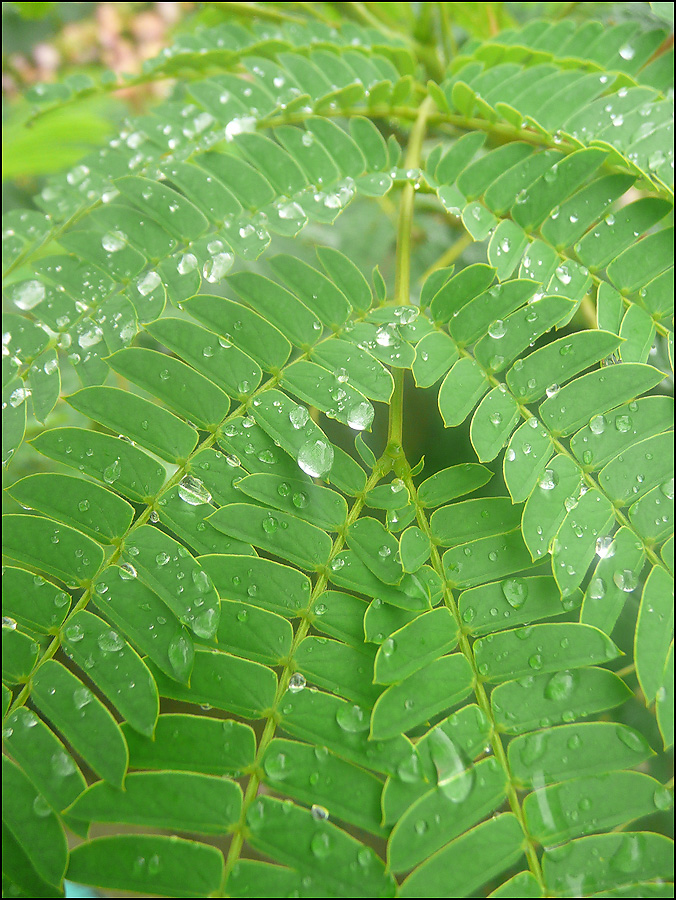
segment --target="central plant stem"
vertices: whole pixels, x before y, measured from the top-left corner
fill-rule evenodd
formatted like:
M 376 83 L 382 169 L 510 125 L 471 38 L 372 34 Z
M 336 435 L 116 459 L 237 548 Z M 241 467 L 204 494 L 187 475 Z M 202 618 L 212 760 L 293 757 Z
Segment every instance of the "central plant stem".
M 414 208 L 415 186 L 410 179 L 403 188 L 399 213 L 397 239 L 395 289 L 395 302 L 399 305 L 406 305 L 410 303 L 410 266 L 411 234 Z M 433 100 L 429 96 L 421 105 L 418 116 L 412 129 L 404 164 L 406 171 L 419 168 L 421 160 L 422 146 L 425 136 L 427 120 L 434 106 Z
M 411 236 L 414 210 L 415 186 L 412 180 L 408 180 L 403 189 L 400 205 L 397 232 L 395 290 L 394 297 L 395 305 L 410 305 L 410 276 Z M 398 369 L 394 374 L 394 388 L 389 411 L 388 446 L 391 453 L 397 454 L 401 451 L 402 437 L 404 369 Z M 427 120 L 434 107 L 433 98 L 427 97 L 421 105 L 418 116 L 412 129 L 404 164 L 407 171 L 419 168 L 421 160 L 423 142 L 425 137 Z
M 393 377 L 395 385 L 390 407 L 387 452 L 400 462 L 398 468 L 416 508 L 418 524 L 430 541 L 432 566 L 444 584 L 444 602 L 454 616 L 460 635 L 460 649 L 472 668 L 474 676 L 474 691 L 478 704 L 491 723 L 491 745 L 496 758 L 507 775 L 507 798 L 510 807 L 524 831 L 524 849 L 529 868 L 546 896 L 546 891 L 542 870 L 534 842 L 530 836 L 516 788 L 513 782 L 505 749 L 495 721 L 489 699 L 478 671 L 469 639 L 463 628 L 463 624 L 450 587 L 446 581 L 443 564 L 425 513 L 417 498 L 417 491 L 412 480 L 409 467 L 402 446 L 404 369 L 398 369 Z M 410 301 L 410 271 L 411 241 L 414 207 L 415 189 L 413 181 L 409 180 L 403 190 L 398 220 L 395 301 L 395 305 L 408 305 Z M 427 121 L 434 102 L 428 97 L 422 105 L 412 131 L 405 160 L 406 170 L 419 168 Z

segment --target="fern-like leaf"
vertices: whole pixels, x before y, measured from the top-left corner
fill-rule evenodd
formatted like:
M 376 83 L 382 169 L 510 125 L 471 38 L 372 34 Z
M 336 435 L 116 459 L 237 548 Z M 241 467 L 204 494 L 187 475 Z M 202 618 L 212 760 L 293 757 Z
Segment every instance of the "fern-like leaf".
M 672 351 L 672 174 L 663 29 L 538 21 L 468 43 L 441 73 L 426 11 L 412 41 L 388 4 L 348 5 L 364 21 L 333 27 L 308 3 L 288 13 L 275 5 L 227 4 L 242 20 L 183 36 L 135 81 L 176 76 L 183 92 L 131 123 L 111 144 L 46 185 L 34 210 L 9 213 L 3 237 L 7 261 L 3 462 L 13 475 L 29 420 L 40 469 L 9 481 L 3 577 L 3 689 L 6 885 L 16 896 L 63 896 L 63 878 L 116 890 L 177 897 L 382 896 L 670 896 L 670 841 L 645 818 L 670 809 L 671 792 L 644 764 L 673 743 L 673 488 L 668 364 Z M 329 228 L 356 196 L 388 205 L 390 192 L 400 199 L 395 294 L 375 268 L 372 286 L 358 265 L 328 242 Z M 448 443 L 448 467 L 428 475 L 406 457 L 403 395 L 408 380 L 435 395 L 444 427 L 469 429 L 470 456 Z M 436 263 L 411 303 L 411 238 L 416 192 L 465 237 Z M 99 88 L 85 82 L 34 88 L 33 99 L 57 107 Z M 389 408 L 387 439 L 377 454 L 363 438 Z M 298 247 L 320 231 L 315 254 L 266 251 Z M 643 713 L 629 724 L 615 712 L 630 700 Z

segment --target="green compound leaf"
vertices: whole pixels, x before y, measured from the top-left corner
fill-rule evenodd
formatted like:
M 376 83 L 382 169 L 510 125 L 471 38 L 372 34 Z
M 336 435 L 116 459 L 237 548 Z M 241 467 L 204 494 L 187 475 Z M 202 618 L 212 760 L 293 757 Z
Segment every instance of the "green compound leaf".
M 193 641 L 179 619 L 158 595 L 143 583 L 140 578 L 129 578 L 130 570 L 114 565 L 97 580 L 94 589 L 93 600 L 99 610 L 162 670 L 170 677 L 188 684 L 194 656 Z
M 639 499 L 651 489 L 662 484 L 666 484 L 671 474 L 669 434 L 653 436 L 636 444 L 625 452 L 621 457 L 605 466 L 599 474 L 599 484 L 615 504 L 624 506 Z M 628 469 L 633 470 L 630 476 Z
M 2 424 L 3 428 L 2 447 L 2 457 L 3 465 L 7 465 L 23 441 L 26 428 L 27 405 L 26 403 L 27 395 L 20 379 L 16 377 L 6 385 L 3 384 L 2 401 L 3 407 Z
M 436 507 L 465 494 L 473 492 L 490 481 L 493 476 L 492 472 L 484 466 L 470 463 L 441 470 L 429 478 L 418 487 L 418 495 L 420 503 L 426 507 Z
M 78 392 L 69 398 L 69 402 L 75 409 L 116 432 L 126 433 L 127 437 L 169 462 L 174 463 L 186 458 L 194 448 L 197 441 L 197 435 L 194 430 L 176 417 L 152 403 L 115 388 L 91 387 Z
M 130 773 L 125 782 L 124 793 L 103 782 L 98 782 L 87 788 L 68 811 L 73 817 L 89 822 L 108 822 L 160 827 L 160 823 L 187 823 L 191 827 L 184 829 L 198 833 L 220 834 L 238 819 L 241 805 L 241 793 L 237 784 L 226 779 L 191 773 L 167 772 Z
M 673 593 L 673 580 L 664 569 L 655 566 L 651 571 L 646 581 L 641 600 L 635 638 L 635 654 L 637 673 L 646 701 L 651 703 L 661 686 L 670 646 L 670 632 L 673 628 L 673 609 L 669 604 L 669 598 Z
M 530 556 L 519 532 L 513 531 L 494 537 L 484 538 L 459 545 L 446 552 L 443 557 L 444 570 L 450 583 L 458 587 L 467 587 L 515 574 L 532 566 Z
M 388 402 L 392 394 L 394 387 L 392 376 L 386 368 L 366 350 L 338 338 L 333 338 L 322 343 L 314 350 L 312 355 L 321 365 L 337 374 L 338 380 L 342 385 L 346 380 L 362 394 L 372 400 Z
M 253 311 L 242 305 L 222 297 L 205 294 L 200 294 L 185 301 L 184 307 L 196 319 L 221 338 L 212 346 L 221 361 L 229 361 L 226 368 L 220 368 L 221 378 L 230 372 L 230 358 L 216 350 L 217 345 L 226 350 L 239 348 L 267 372 L 281 367 L 287 360 L 291 351 L 291 345 L 279 330 Z M 173 333 L 165 322 L 166 330 L 161 333 L 168 336 Z M 237 333 L 237 348 L 231 345 Z M 235 359 L 241 359 L 244 354 L 234 353 Z M 178 340 L 180 333 L 176 330 L 174 340 Z M 203 346 L 201 352 L 205 361 L 211 357 L 204 357 Z M 237 377 L 237 372 L 233 370 L 233 376 Z
M 59 627 L 68 614 L 69 610 L 70 596 L 51 582 L 38 575 L 34 575 L 26 570 L 5 566 L 3 577 L 3 612 L 30 632 L 47 633 L 52 629 Z
M 674 685 L 673 641 L 672 642 L 663 674 L 662 685 L 658 691 L 656 703 L 658 723 L 665 748 L 673 746 L 674 736 L 673 705 Z
M 130 767 L 140 769 L 198 772 L 215 775 L 236 775 L 253 761 L 255 753 L 255 736 L 250 726 L 231 720 L 221 721 L 201 715 L 175 714 L 163 714 L 158 717 L 153 741 L 122 724 L 122 729 L 129 748 Z
M 401 896 L 416 897 L 422 884 L 427 884 L 426 890 L 438 895 L 448 891 L 464 896 L 473 891 L 489 877 L 494 877 L 516 862 L 522 855 L 523 833 L 515 817 L 507 813 L 475 827 L 440 850 L 408 877 L 402 885 Z
M 555 538 L 552 555 L 552 566 L 555 577 L 564 598 L 580 585 L 587 568 L 595 555 L 599 538 L 605 535 L 613 519 L 612 503 L 598 491 L 590 490 L 582 496 L 578 504 L 568 512 Z
M 262 665 L 222 653 L 199 650 L 195 653 L 189 688 L 167 677 L 150 662 L 149 667 L 161 696 L 179 700 L 184 700 L 227 710 L 232 710 L 243 717 L 260 718 L 273 702 L 277 682 L 274 672 Z
M 23 891 L 25 895 L 40 897 L 63 897 L 64 893 L 62 888 L 47 883 L 38 875 L 26 853 L 7 826 L 3 825 L 2 834 L 3 845 L 6 861 L 4 865 L 3 878 L 8 887 L 17 892 Z
M 654 878 L 669 878 L 671 869 L 670 853 L 671 842 L 661 835 L 644 832 L 597 835 L 581 838 L 566 845 L 567 854 L 557 854 L 555 849 L 544 854 L 543 869 L 546 883 L 550 889 L 558 893 L 565 892 L 572 878 L 581 879 L 585 891 L 590 893 L 621 888 Z M 631 859 L 638 859 L 634 865 L 627 862 Z M 602 863 L 597 861 L 602 854 Z
M 488 330 L 475 347 L 476 358 L 485 367 L 495 372 L 501 371 L 529 348 L 535 341 L 565 318 L 569 318 L 575 310 L 570 301 L 563 297 L 547 296 L 523 308 L 518 310 L 504 320 L 497 320 Z
M 342 374 L 338 375 L 308 361 L 300 360 L 286 369 L 282 382 L 283 387 L 307 403 L 320 409 L 330 417 L 342 422 L 357 430 L 369 428 L 374 415 L 373 407 L 364 395 L 349 385 Z
M 541 778 L 532 771 L 533 761 L 537 759 L 540 766 L 540 771 L 546 783 L 556 783 L 569 775 L 584 776 L 632 767 L 649 758 L 654 753 L 645 739 L 636 731 L 627 727 L 605 722 L 563 725 L 546 732 L 540 731 L 517 738 L 510 743 L 508 753 L 511 768 L 517 780 L 525 785 L 534 784 Z
M 371 306 L 372 298 L 371 291 L 364 276 L 357 266 L 345 255 L 330 247 L 318 247 L 316 252 L 321 263 L 330 277 L 354 307 L 361 311 L 365 311 Z M 345 137 L 344 132 L 335 128 L 331 120 L 318 119 L 311 122 L 314 127 L 319 127 L 330 132 L 332 137 L 338 141 Z M 337 144 L 333 149 L 333 154 L 340 153 L 340 148 Z
M 624 315 L 620 329 L 620 336 L 626 340 L 620 349 L 620 356 L 624 362 L 647 362 L 655 337 L 655 325 L 650 315 L 638 306 L 631 306 Z
M 495 272 L 490 266 L 478 264 L 469 267 L 455 275 L 438 289 L 431 301 L 430 310 L 434 319 L 439 322 L 445 322 L 449 320 L 455 311 L 459 311 L 465 304 L 488 288 L 493 283 Z
M 327 277 L 310 266 L 291 256 L 279 255 L 270 260 L 270 267 L 306 305 L 315 311 L 321 320 L 328 326 L 341 326 L 350 314 L 350 305 L 345 295 Z
M 292 736 L 326 747 L 341 757 L 368 769 L 394 776 L 401 767 L 409 767 L 413 758 L 417 762 L 412 745 L 408 739 L 399 734 L 395 738 L 374 742 L 369 739 L 369 710 L 320 691 L 312 692 L 305 690 L 292 696 L 286 696 L 281 708 L 283 730 Z
M 419 610 L 425 609 L 437 602 L 441 594 L 441 586 L 439 576 L 430 567 L 423 567 L 412 575 L 405 574 L 397 586 L 389 585 L 382 581 L 351 551 L 345 551 L 335 557 L 331 564 L 330 580 L 339 587 L 345 587 L 371 597 L 377 597 L 402 609 Z M 398 545 L 395 540 L 392 546 L 395 552 Z
M 34 442 L 35 448 L 48 457 L 74 467 L 106 485 L 114 486 L 115 491 L 134 501 L 140 501 L 158 492 L 166 477 L 166 471 L 163 466 L 142 451 L 128 443 L 98 432 L 86 431 L 68 427 L 49 430 L 37 436 Z
M 447 744 L 439 743 L 434 758 L 436 765 L 440 768 L 438 760 L 446 755 L 447 770 L 439 772 L 439 785 L 416 801 L 398 822 L 388 842 L 388 854 L 390 865 L 394 871 L 406 871 L 417 865 L 458 835 L 462 834 L 489 812 L 499 806 L 505 795 L 505 783 L 504 774 L 495 760 L 489 759 L 463 769 L 462 759 L 454 766 L 449 762 L 455 751 L 451 739 L 447 738 Z
M 477 642 L 475 655 L 479 671 L 487 680 L 500 681 L 514 675 L 521 676 L 536 672 L 559 671 L 564 663 L 571 669 L 577 668 L 616 658 L 621 652 L 601 631 L 579 624 L 539 624 L 486 637 Z M 569 672 L 561 674 L 559 687 L 555 679 L 550 680 L 547 690 L 554 700 L 572 691 L 575 677 Z M 572 652 L 565 653 L 570 647 Z
M 110 138 L 61 171 L 52 158 L 30 210 L 17 209 L 12 191 L 3 223 L 3 464 L 8 470 L 3 577 L 3 730 L 8 801 L 3 826 L 3 895 L 58 898 L 79 883 L 104 893 L 192 897 L 554 897 L 669 896 L 673 893 L 664 751 L 673 745 L 673 242 L 673 50 L 661 3 L 632 18 L 599 4 L 546 10 L 453 4 L 211 4 L 206 19 L 180 21 L 161 52 L 123 83 L 133 93 L 170 78 L 172 95 L 114 124 Z M 102 98 L 122 82 L 94 69 L 26 90 L 28 169 L 42 169 L 55 141 L 34 139 L 77 119 L 72 108 Z
M 112 492 L 84 480 L 63 475 L 42 473 L 28 476 L 12 485 L 9 491 L 22 506 L 32 509 L 37 509 L 53 518 L 77 529 L 96 540 L 108 543 L 123 536 L 132 522 L 134 512 L 132 506 Z
M 464 698 L 470 690 L 472 675 L 469 665 L 461 654 L 452 654 L 436 660 L 400 682 L 386 689 L 374 706 L 371 722 L 371 735 L 374 740 L 394 737 L 398 733 L 407 731 Z M 425 694 L 419 691 L 422 685 L 426 686 Z
M 544 718 L 551 724 L 558 724 L 570 717 L 584 717 L 623 704 L 632 694 L 624 682 L 608 670 L 592 667 L 582 669 L 576 673 L 557 673 L 553 675 L 529 675 L 519 681 L 508 682 L 495 689 L 491 696 L 491 705 L 498 723 L 505 732 L 518 734 L 540 727 Z
M 315 342 L 321 331 L 321 323 L 309 309 L 291 293 L 273 282 L 257 274 L 243 272 L 229 277 L 229 282 L 243 300 L 256 306 L 275 327 L 279 329 L 291 343 L 299 347 L 306 348 Z
M 670 794 L 655 780 L 638 772 L 614 772 L 606 775 L 578 778 L 534 792 L 526 799 L 524 810 L 530 832 L 536 836 L 541 843 L 547 845 L 597 830 L 599 826 L 607 828 L 619 823 L 632 820 L 653 812 L 655 807 L 668 809 L 671 804 Z M 546 803 L 558 811 L 545 818 L 541 812 Z M 593 815 L 584 815 L 586 807 L 593 810 Z M 571 815 L 574 809 L 578 811 L 578 817 Z M 580 805 L 584 813 L 579 815 Z
M 29 515 L 7 515 L 3 520 L 7 536 L 4 551 L 9 558 L 52 575 L 73 587 L 87 583 L 95 574 L 103 559 L 103 552 L 99 545 L 79 531 L 67 526 L 58 524 L 48 519 Z
M 222 600 L 217 640 L 220 649 L 254 661 L 275 665 L 280 663 L 288 656 L 293 638 L 293 629 L 287 620 L 250 604 Z
M 82 610 L 70 618 L 63 632 L 63 644 L 65 653 L 86 673 L 126 720 L 137 730 L 148 736 L 152 736 L 159 711 L 159 699 L 155 684 L 145 664 L 124 639 L 105 622 L 88 611 Z
M 393 512 L 403 509 L 409 505 L 410 499 L 410 495 L 403 482 L 399 479 L 396 479 L 388 485 L 382 484 L 369 491 L 366 497 L 366 505 L 373 509 L 384 509 Z
M 24 707 L 18 707 L 8 716 L 4 727 L 6 747 L 52 810 L 58 814 L 73 802 L 86 787 L 86 782 L 75 761 L 58 738 L 39 717 Z M 78 828 L 69 820 L 69 828 Z
M 233 600 L 242 600 L 288 617 L 297 616 L 309 603 L 311 586 L 309 578 L 297 570 L 285 565 L 256 557 L 232 555 L 208 555 L 200 558 L 200 563 L 213 581 L 219 596 Z
M 536 879 L 531 872 L 521 872 L 505 882 L 499 888 L 487 896 L 493 898 L 539 898 L 543 896 L 541 888 Z
M 299 873 L 293 869 L 268 863 L 246 859 L 236 863 L 228 880 L 229 891 L 233 897 L 242 897 L 267 896 L 280 889 L 291 892 L 296 891 L 300 892 L 301 888 L 311 887 L 314 883 L 310 876 L 301 877 Z
M 402 563 L 402 567 L 405 572 L 415 572 L 428 560 L 431 548 L 429 539 L 420 529 L 415 526 L 411 526 L 402 533 L 399 543 L 399 553 Z
M 453 649 L 457 642 L 457 628 L 449 610 L 443 607 L 424 614 L 399 630 L 392 633 L 381 646 L 376 656 L 374 668 L 374 678 L 377 683 L 390 684 L 401 681 L 443 654 Z
M 568 456 L 558 455 L 551 459 L 542 473 L 537 485 L 532 491 L 525 504 L 522 519 L 522 534 L 534 561 L 540 558 L 552 547 L 556 535 L 569 509 L 574 507 L 579 501 L 582 488 L 581 471 Z
M 45 799 L 35 788 L 24 772 L 8 758 L 3 755 L 2 766 L 2 780 L 7 802 L 3 809 L 3 820 L 14 840 L 19 845 L 40 878 L 51 884 L 60 884 L 66 869 L 68 856 L 66 838 L 59 820 Z
M 542 619 L 560 615 L 582 604 L 582 593 L 578 592 L 565 600 L 561 599 L 554 581 L 550 576 L 533 576 L 524 578 L 511 578 L 463 591 L 458 600 L 458 607 L 465 627 L 474 635 L 488 634 L 510 628 L 518 624 L 525 624 Z
M 446 427 L 457 426 L 463 422 L 474 408 L 487 389 L 488 382 L 484 373 L 473 359 L 463 358 L 456 363 L 443 381 L 439 393 L 439 408 Z
M 364 642 L 364 620 L 366 605 L 364 600 L 342 592 L 332 591 L 324 591 L 321 595 L 321 601 L 313 607 L 313 623 L 317 630 L 336 638 L 351 646 L 358 647 L 362 646 Z
M 592 365 L 615 352 L 621 343 L 616 334 L 600 331 L 584 331 L 559 339 L 529 355 L 527 359 L 514 365 L 506 376 L 509 389 L 524 403 L 532 402 L 542 397 L 548 388 L 552 391 Z M 553 379 L 549 384 L 543 384 L 543 372 Z
M 472 539 L 476 540 L 511 531 L 519 525 L 520 509 L 512 504 L 508 498 L 487 498 L 483 499 L 469 500 L 442 507 L 432 514 L 430 522 L 433 536 L 437 542 L 445 546 L 454 546 L 465 543 Z
M 638 585 L 639 579 L 645 560 L 642 544 L 628 528 L 622 527 L 612 536 L 612 540 L 606 535 L 598 540 L 596 553 L 600 558 L 586 592 L 580 620 L 595 625 L 607 633 L 611 633 L 628 598 Z
M 347 505 L 341 495 L 329 489 L 296 479 L 285 479 L 279 476 L 260 473 L 237 479 L 237 489 L 269 506 L 284 512 L 291 513 L 323 529 L 335 531 L 342 525 L 347 515 Z
M 153 885 L 164 893 L 182 897 L 203 896 L 217 889 L 222 877 L 223 861 L 221 854 L 215 848 L 174 836 L 134 835 L 116 835 L 97 838 L 81 845 L 72 852 L 68 873 L 69 878 L 78 883 L 106 886 L 123 884 L 125 889 L 144 893 Z
M 416 354 L 412 366 L 412 370 L 416 385 L 423 388 L 430 387 L 438 381 L 458 359 L 458 353 L 453 341 L 444 332 L 433 332 L 423 337 L 416 347 Z
M 581 429 L 571 440 L 571 446 L 576 457 L 586 465 L 593 465 L 597 469 L 601 468 L 616 456 L 639 440 L 644 439 L 668 429 L 673 415 L 673 398 L 655 396 L 646 398 L 617 407 L 609 413 L 593 417 L 588 426 Z
M 504 456 L 503 469 L 505 482 L 514 503 L 526 500 L 538 482 L 552 454 L 553 446 L 551 436 L 534 415 L 521 425 L 513 434 Z
M 232 505 L 225 510 L 219 510 L 212 514 L 209 521 L 217 528 L 232 536 L 283 557 L 301 568 L 311 570 L 322 566 L 327 562 L 331 546 L 330 538 L 322 531 L 290 514 L 281 512 L 273 514 L 257 506 L 242 503 Z
M 481 402 L 472 420 L 470 432 L 472 444 L 479 458 L 484 462 L 490 461 L 496 457 L 508 439 L 520 417 L 516 400 L 501 389 L 502 385 L 495 388 L 487 394 Z
M 329 822 L 316 820 L 309 812 L 294 805 L 286 806 L 274 797 L 259 797 L 251 808 L 247 819 L 251 843 L 256 849 L 300 870 L 323 883 L 329 882 L 344 896 L 357 896 L 362 890 L 372 894 L 389 893 L 392 889 L 392 876 L 385 875 L 384 864 L 372 850 Z M 290 822 L 290 827 L 284 828 L 281 822 Z
M 206 378 L 178 360 L 142 348 L 129 348 L 118 352 L 110 358 L 109 363 L 112 369 L 160 399 L 178 414 L 187 418 L 204 428 L 216 426 L 226 417 L 230 404 L 228 396 Z
M 540 415 L 544 423 L 555 435 L 566 435 L 576 430 L 595 416 L 612 406 L 637 396 L 653 387 L 663 380 L 663 373 L 642 364 L 627 363 L 617 367 L 612 367 L 583 376 L 562 388 L 557 395 L 546 400 L 540 407 Z
M 399 608 L 376 598 L 369 605 L 363 616 L 363 630 L 367 642 L 381 645 L 387 636 L 415 619 L 419 615 L 416 611 Z
M 62 665 L 54 660 L 46 660 L 32 679 L 33 695 L 37 707 L 56 727 L 91 768 L 116 787 L 122 787 L 128 763 L 128 750 L 120 729 L 109 711 L 84 683 Z M 71 712 L 74 708 L 77 712 L 74 718 Z
M 299 801 L 328 809 L 331 815 L 378 835 L 385 833 L 380 824 L 381 817 L 380 800 L 382 785 L 377 777 L 342 760 L 327 750 L 317 753 L 309 745 L 298 742 L 275 738 L 267 748 L 263 761 L 264 781 L 274 789 L 282 790 Z
M 17 684 L 28 679 L 37 661 L 40 651 L 39 645 L 29 637 L 21 632 L 8 628 L 3 628 L 2 639 L 2 671 L 3 679 L 10 684 Z
M 347 535 L 347 542 L 356 555 L 370 570 L 376 577 L 387 584 L 397 585 L 403 577 L 403 569 L 397 559 L 398 544 L 377 519 L 363 518 L 351 526 Z
M 383 792 L 383 815 L 386 822 L 395 823 L 405 811 L 439 782 L 450 782 L 458 777 L 458 786 L 467 784 L 464 774 L 468 765 L 468 761 L 485 747 L 488 734 L 488 720 L 476 705 L 470 704 L 444 719 L 436 726 L 427 731 L 416 744 L 416 754 L 420 761 L 418 769 L 412 773 L 402 767 L 397 775 L 389 777 Z
M 126 562 L 120 569 L 120 578 L 132 580 L 138 576 L 175 614 L 182 623 L 188 625 L 195 634 L 202 638 L 211 638 L 216 631 L 220 612 L 216 592 L 207 574 L 183 545 L 170 538 L 158 529 L 148 525 L 144 525 L 136 530 L 124 546 L 124 555 Z
M 523 227 L 530 230 L 542 224 L 555 208 L 575 190 L 590 175 L 601 165 L 606 155 L 605 151 L 598 149 L 590 149 L 576 151 L 560 162 L 555 164 L 532 184 L 524 196 L 522 196 L 514 210 L 515 221 Z
M 373 648 L 356 648 L 322 637 L 307 636 L 301 643 L 296 654 L 297 664 L 301 672 L 313 682 L 335 693 L 340 694 L 362 706 L 373 705 L 381 690 L 376 686 L 364 683 L 362 676 L 373 667 Z

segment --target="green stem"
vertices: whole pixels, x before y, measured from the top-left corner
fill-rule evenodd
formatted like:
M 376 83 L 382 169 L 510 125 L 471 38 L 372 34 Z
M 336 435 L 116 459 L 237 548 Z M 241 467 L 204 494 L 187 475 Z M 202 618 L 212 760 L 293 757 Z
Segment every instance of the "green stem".
M 410 302 L 410 271 L 411 235 L 413 220 L 415 189 L 413 184 L 409 180 L 404 187 L 401 194 L 397 235 L 395 290 L 395 304 L 407 306 Z M 389 410 L 388 445 L 393 449 L 400 447 L 402 442 L 403 416 L 403 394 L 404 372 L 401 368 L 394 373 L 394 389 Z M 426 130 L 427 119 L 434 104 L 429 96 L 421 106 L 411 133 L 404 164 L 406 169 L 420 167 L 423 142 Z
M 306 20 L 302 17 L 287 13 L 277 7 L 267 3 L 259 4 L 240 2 L 216 2 L 216 0 L 212 0 L 207 5 L 216 7 L 228 12 L 255 19 L 266 19 L 270 21 L 291 23 L 298 24 L 305 24 Z
M 319 9 L 320 4 L 308 2 L 296 2 L 293 5 L 309 16 L 330 26 L 334 26 L 336 24 L 334 20 L 321 9 Z
M 413 216 L 415 192 L 414 186 L 410 181 L 405 184 L 401 194 L 397 238 L 397 251 L 395 285 L 395 302 L 399 305 L 408 305 L 410 301 L 410 269 L 411 235 Z M 421 106 L 411 133 L 404 164 L 405 169 L 414 169 L 420 166 L 422 150 L 422 144 L 425 136 L 427 119 L 434 105 L 432 99 L 428 96 Z
M 365 25 L 375 28 L 387 35 L 394 36 L 394 34 L 381 18 L 376 17 L 368 8 L 366 4 L 358 2 L 347 2 L 338 4 L 342 7 L 346 7 L 353 12 L 356 18 L 360 19 Z
M 449 5 L 447 2 L 438 2 L 437 7 L 439 12 L 442 40 L 442 45 L 444 49 L 445 61 L 447 67 L 450 62 L 458 53 L 457 43 L 452 28 L 452 24 L 450 16 Z
M 633 664 L 628 665 L 621 669 L 616 671 L 614 674 L 621 678 L 622 678 L 635 672 L 636 666 L 635 668 L 635 663 L 631 663 Z
M 418 18 L 415 25 L 415 31 L 417 39 L 427 46 L 431 46 L 433 25 L 434 4 L 428 2 L 419 4 L 419 11 Z
M 423 283 L 434 271 L 448 266 L 455 262 L 470 245 L 474 243 L 474 238 L 468 233 L 464 233 L 429 267 L 422 277 Z
M 552 19 L 559 20 L 569 17 L 570 13 L 574 11 L 576 7 L 580 5 L 579 2 L 570 2 L 566 3 L 558 3 L 551 13 Z

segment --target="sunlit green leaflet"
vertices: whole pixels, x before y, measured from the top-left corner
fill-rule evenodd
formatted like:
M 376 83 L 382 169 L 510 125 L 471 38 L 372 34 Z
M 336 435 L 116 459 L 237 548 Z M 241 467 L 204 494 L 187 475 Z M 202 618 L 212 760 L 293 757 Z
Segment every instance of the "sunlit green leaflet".
M 229 4 L 227 23 L 178 38 L 136 81 L 176 75 L 186 93 L 134 121 L 110 145 L 48 184 L 35 203 L 46 213 L 11 213 L 3 237 L 8 263 L 3 461 L 10 467 L 3 622 L 6 778 L 14 799 L 5 810 L 7 885 L 22 896 L 61 896 L 62 877 L 110 889 L 171 896 L 514 896 L 669 895 L 669 841 L 657 832 L 672 802 L 660 769 L 636 772 L 673 741 L 672 508 L 667 340 L 671 331 L 671 149 L 663 28 L 535 21 L 465 45 L 442 65 L 434 57 L 436 4 L 423 4 L 415 43 L 388 4 L 350 9 L 368 21 L 331 27 L 318 7 Z M 290 238 L 340 242 L 340 214 L 358 196 L 400 207 L 394 294 L 376 266 L 371 283 L 347 253 L 319 245 L 315 259 Z M 404 380 L 435 393 L 444 426 L 468 428 L 474 454 L 450 453 L 442 471 L 427 472 L 404 456 L 415 411 L 402 401 Z M 410 284 L 412 240 L 424 203 L 468 232 L 472 256 L 444 255 L 421 285 Z M 77 102 L 93 84 L 34 88 L 32 103 Z M 18 464 L 25 428 L 46 468 L 27 477 Z M 622 719 L 629 700 L 658 722 L 645 736 Z M 361 436 L 382 418 L 389 407 L 387 446 Z M 71 418 L 59 419 L 62 374 Z M 63 825 L 82 841 L 69 854 Z M 137 827 L 182 834 L 129 834 Z

